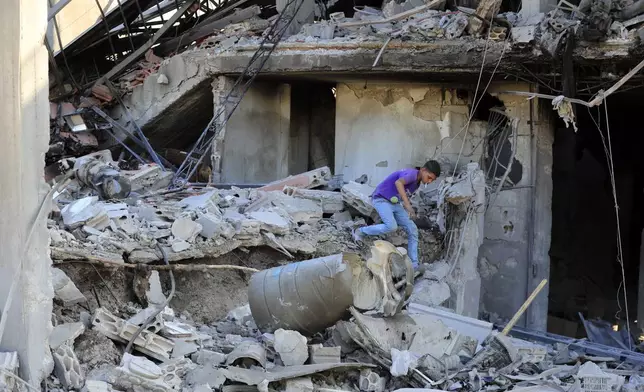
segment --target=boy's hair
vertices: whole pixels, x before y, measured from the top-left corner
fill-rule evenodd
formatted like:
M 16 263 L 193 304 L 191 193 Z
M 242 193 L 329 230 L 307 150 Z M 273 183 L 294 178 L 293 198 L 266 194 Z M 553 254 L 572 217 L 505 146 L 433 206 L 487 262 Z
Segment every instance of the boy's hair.
M 439 163 L 435 160 L 428 160 L 423 166 L 423 168 L 430 172 L 435 174 L 437 176 L 435 177 L 440 177 L 441 172 L 441 168 Z

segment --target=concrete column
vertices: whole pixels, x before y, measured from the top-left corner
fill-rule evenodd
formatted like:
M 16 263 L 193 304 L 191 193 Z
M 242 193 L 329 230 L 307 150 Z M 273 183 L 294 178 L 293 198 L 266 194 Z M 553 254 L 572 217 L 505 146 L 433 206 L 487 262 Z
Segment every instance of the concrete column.
M 212 85 L 213 89 L 214 113 L 216 115 L 223 110 L 222 114 L 216 119 L 217 123 L 220 124 L 225 120 L 230 104 L 226 103 L 225 99 L 234 84 L 234 79 L 224 76 L 219 76 L 214 79 Z M 224 143 L 226 131 L 226 127 L 225 124 L 213 142 L 212 149 L 212 181 L 216 184 L 222 182 L 222 159 L 224 151 Z
M 552 177 L 553 157 L 554 125 L 551 117 L 553 112 L 548 101 L 532 102 L 532 113 L 531 117 L 533 134 L 531 155 L 533 168 L 530 172 L 533 179 L 531 214 L 531 225 L 529 257 L 528 274 L 528 295 L 534 290 L 543 279 L 550 279 L 550 250 L 552 226 L 552 196 L 553 182 Z M 547 328 L 548 300 L 549 285 L 547 285 L 535 299 L 527 312 L 526 321 L 526 327 L 531 329 L 545 332 Z
M 0 262 L 0 307 L 4 308 L 15 271 L 20 270 L 11 308 L 2 310 L 2 318 L 7 317 L 6 328 L 0 342 L 0 351 L 17 351 L 20 356 L 20 375 L 35 386 L 50 372 L 53 365 L 48 344 L 50 330 L 53 292 L 50 275 L 49 238 L 46 226 L 46 215 L 34 221 L 48 189 L 43 179 L 44 155 L 48 147 L 49 135 L 48 70 L 48 55 L 43 43 L 46 30 L 46 2 L 41 0 L 4 0 L 0 14 L 0 52 L 2 56 L 0 63 L 0 112 L 2 140 L 0 144 L 0 200 L 0 243 L 3 247 Z M 29 243 L 25 243 L 32 224 L 35 230 Z M 45 205 L 46 212 L 51 208 Z M 28 252 L 22 253 L 27 246 Z

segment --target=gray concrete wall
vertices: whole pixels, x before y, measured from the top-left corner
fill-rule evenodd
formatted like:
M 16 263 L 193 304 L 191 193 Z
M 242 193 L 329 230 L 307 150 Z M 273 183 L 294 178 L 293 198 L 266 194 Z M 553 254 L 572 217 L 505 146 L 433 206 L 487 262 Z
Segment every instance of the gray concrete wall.
M 3 247 L 0 262 L 0 307 L 7 324 L 0 342 L 0 351 L 18 351 L 20 359 L 20 374 L 36 389 L 42 379 L 51 372 L 53 366 L 48 340 L 51 329 L 51 319 L 53 290 L 50 277 L 49 236 L 46 226 L 46 216 L 51 207 L 47 202 L 44 206 L 45 212 L 36 220 L 37 212 L 42 204 L 48 189 L 43 180 L 44 155 L 49 143 L 48 56 L 42 41 L 46 31 L 46 2 L 39 0 L 5 0 L 0 15 L 0 34 L 3 38 L 0 44 L 2 59 L 0 63 L 0 116 L 3 122 L 0 149 L 0 158 L 2 169 L 0 176 L 0 243 Z M 5 306 L 12 282 L 16 284 L 12 305 L 8 310 Z M 26 245 L 27 237 L 33 224 L 32 240 Z M 18 270 L 18 281 L 12 278 Z
M 441 156 L 455 163 L 463 145 L 463 151 L 458 162 L 461 168 L 471 161 L 478 162 L 482 152 L 481 138 L 484 134 L 486 123 L 474 121 L 466 128 L 468 108 L 467 101 L 457 98 L 455 90 L 443 88 L 439 85 L 398 83 L 380 84 L 370 83 L 366 88 L 363 84 L 339 84 L 336 93 L 336 139 L 335 162 L 336 173 L 343 173 L 345 181 L 352 180 L 366 174 L 370 185 L 375 186 L 393 171 L 408 167 L 419 166 L 429 159 Z
M 247 184 L 265 183 L 289 176 L 290 115 L 291 102 L 290 85 L 266 82 L 255 82 L 244 96 L 240 104 L 226 125 L 226 130 L 223 142 L 222 169 L 221 181 L 228 183 Z
M 453 90 L 435 84 L 387 84 L 351 85 L 339 84 L 337 89 L 336 146 L 336 172 L 344 175 L 345 180 L 352 180 L 367 173 L 369 184 L 374 186 L 392 171 L 422 163 L 429 158 L 441 157 L 461 168 L 470 161 L 479 161 L 482 153 L 480 142 L 485 133 L 487 122 L 473 121 L 467 132 L 463 130 L 467 120 L 467 102 L 458 98 Z M 481 280 L 481 309 L 502 318 L 510 318 L 541 279 L 549 277 L 549 257 L 551 218 L 551 200 L 552 134 L 547 107 L 541 111 L 536 101 L 531 103 L 523 97 L 509 94 L 501 94 L 497 97 L 502 101 L 509 116 L 518 118 L 518 135 L 515 147 L 510 140 L 508 146 L 517 149 L 510 177 L 516 182 L 516 189 L 501 191 L 485 214 L 483 243 L 478 250 L 478 272 L 467 266 L 462 266 L 462 271 L 471 271 L 466 278 L 474 282 Z M 547 317 L 547 287 L 537 299 L 528 313 L 530 327 L 544 330 Z M 503 83 L 491 86 L 489 91 L 493 93 L 504 91 L 529 91 L 529 84 Z
M 546 111 L 540 111 L 539 102 L 531 102 L 524 97 L 508 94 L 499 94 L 498 98 L 505 104 L 508 114 L 519 119 L 515 163 L 521 170 L 515 178 L 515 188 L 501 191 L 486 213 L 485 226 L 485 239 L 479 253 L 479 269 L 482 279 L 482 302 L 484 310 L 502 319 L 510 319 L 541 279 L 549 277 L 549 257 L 551 221 L 552 167 L 552 130 Z M 546 330 L 548 286 L 546 287 L 528 312 L 529 326 L 536 329 Z M 529 91 L 529 84 L 499 84 L 491 87 L 490 91 Z M 520 320 L 520 325 L 526 325 L 525 317 Z

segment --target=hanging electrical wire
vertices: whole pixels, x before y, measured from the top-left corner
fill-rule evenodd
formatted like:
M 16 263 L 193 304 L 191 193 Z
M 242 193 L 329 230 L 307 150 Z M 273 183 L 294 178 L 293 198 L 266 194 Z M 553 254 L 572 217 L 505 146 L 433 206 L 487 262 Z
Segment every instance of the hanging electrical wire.
M 605 115 L 604 120 L 606 124 L 606 138 L 601 129 L 600 123 L 596 121 L 590 112 L 590 108 L 588 108 L 589 113 L 598 130 L 606 157 L 614 204 L 616 223 L 617 251 L 617 261 L 620 267 L 621 273 L 621 281 L 617 291 L 617 298 L 618 311 L 615 315 L 616 319 L 620 319 L 621 310 L 625 310 L 627 334 L 631 337 L 630 320 L 630 313 L 629 308 L 624 265 L 621 227 L 619 215 L 619 205 L 617 196 L 613 156 L 609 117 L 606 99 L 604 102 Z M 620 291 L 623 291 L 624 309 L 622 308 L 620 298 Z M 629 339 L 629 349 L 632 349 L 631 344 L 631 339 Z

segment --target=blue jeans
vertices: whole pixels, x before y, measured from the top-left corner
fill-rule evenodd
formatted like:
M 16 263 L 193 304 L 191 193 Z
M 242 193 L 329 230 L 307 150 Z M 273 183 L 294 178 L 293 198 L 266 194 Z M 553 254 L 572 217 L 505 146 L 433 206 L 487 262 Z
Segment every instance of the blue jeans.
M 373 236 L 391 233 L 397 230 L 398 226 L 402 227 L 406 232 L 408 236 L 408 254 L 415 268 L 418 264 L 418 230 L 416 225 L 411 219 L 401 203 L 393 204 L 382 198 L 374 198 L 372 204 L 377 211 L 383 223 L 361 228 L 360 231 L 363 234 Z

